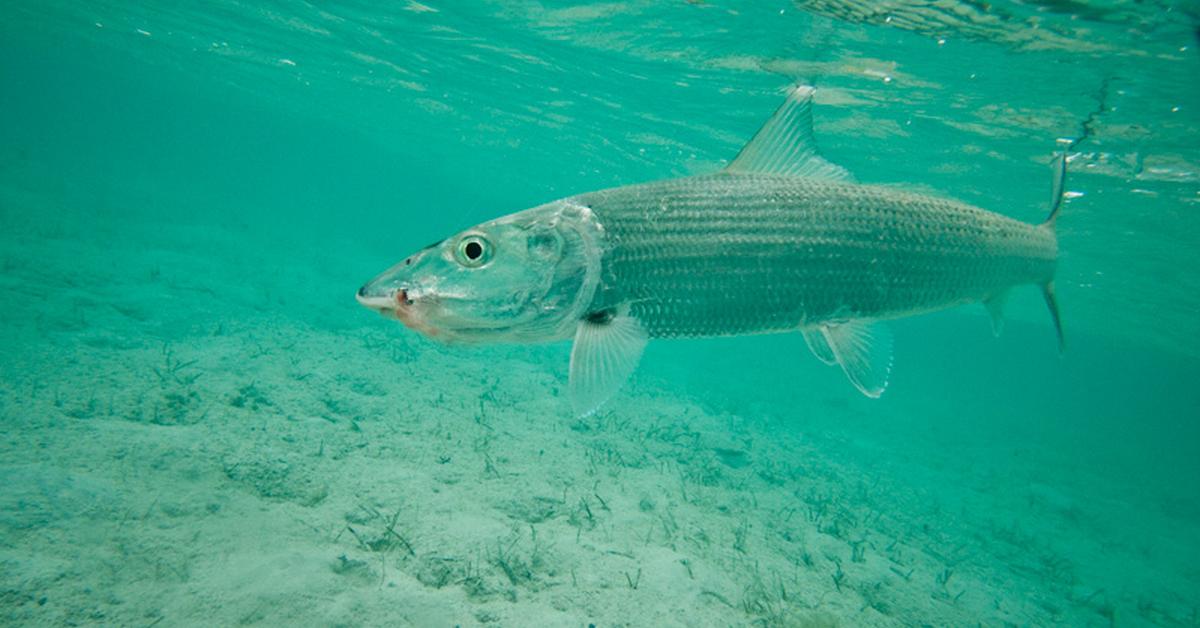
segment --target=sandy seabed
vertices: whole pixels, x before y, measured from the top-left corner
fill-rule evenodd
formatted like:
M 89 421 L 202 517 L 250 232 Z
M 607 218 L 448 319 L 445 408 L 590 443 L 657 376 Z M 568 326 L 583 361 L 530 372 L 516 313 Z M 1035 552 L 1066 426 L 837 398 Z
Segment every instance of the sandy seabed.
M 265 241 L 247 226 L 141 224 L 136 230 L 97 218 L 17 220 L 10 198 L 0 280 L 4 316 L 0 394 L 0 622 L 12 625 L 632 626 L 1197 625 L 1195 550 L 1196 526 L 1164 507 L 1144 507 L 1128 489 L 1103 479 L 1013 464 L 977 464 L 933 436 L 912 435 L 904 449 L 888 449 L 900 431 L 858 438 L 822 427 L 853 422 L 857 402 L 818 401 L 794 421 L 770 412 L 733 413 L 704 403 L 702 392 L 665 377 L 640 377 L 598 416 L 574 421 L 563 396 L 567 347 L 444 348 L 358 309 L 351 296 L 365 268 L 295 242 Z

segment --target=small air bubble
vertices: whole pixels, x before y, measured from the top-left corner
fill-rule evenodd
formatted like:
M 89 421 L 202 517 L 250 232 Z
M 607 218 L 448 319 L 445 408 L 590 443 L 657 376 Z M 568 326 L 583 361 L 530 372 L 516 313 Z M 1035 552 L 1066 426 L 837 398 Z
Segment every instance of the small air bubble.
M 1170 109 L 1173 113 L 1177 113 L 1180 109 L 1178 106 L 1174 106 Z
M 939 38 L 936 43 L 940 46 L 944 45 L 946 42 L 947 41 L 943 38 Z

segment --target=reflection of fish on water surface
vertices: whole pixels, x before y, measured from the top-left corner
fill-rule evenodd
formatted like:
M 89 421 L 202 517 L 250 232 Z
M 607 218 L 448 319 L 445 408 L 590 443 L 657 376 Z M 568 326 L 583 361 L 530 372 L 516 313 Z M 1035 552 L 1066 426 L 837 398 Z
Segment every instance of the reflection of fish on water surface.
M 874 398 L 885 390 L 892 360 L 890 335 L 879 321 L 980 301 L 987 305 L 998 331 L 1003 298 L 1014 284 L 1040 284 L 1062 343 L 1052 284 L 1058 249 L 1053 225 L 1061 200 L 1066 155 L 1056 159 L 1052 212 L 1043 225 L 1030 225 L 953 200 L 853 182 L 847 171 L 819 157 L 812 139 L 812 87 L 798 86 L 731 164 L 720 173 L 616 188 L 573 196 L 476 226 L 411 256 L 359 289 L 358 301 L 434 338 L 462 342 L 535 342 L 574 338 L 569 382 L 576 411 L 584 415 L 598 408 L 632 373 L 649 338 L 710 336 L 801 331 L 813 352 L 826 363 L 840 365 L 854 386 Z

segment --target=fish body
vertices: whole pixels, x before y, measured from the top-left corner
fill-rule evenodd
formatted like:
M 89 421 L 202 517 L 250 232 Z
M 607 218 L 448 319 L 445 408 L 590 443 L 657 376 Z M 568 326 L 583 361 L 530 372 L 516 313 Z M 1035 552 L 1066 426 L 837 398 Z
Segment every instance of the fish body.
M 573 200 L 591 209 L 605 237 L 605 251 L 600 285 L 589 309 L 597 312 L 630 304 L 630 315 L 639 320 L 651 337 L 690 337 L 791 331 L 837 321 L 896 318 L 997 297 L 1016 284 L 1047 282 L 1053 277 L 1058 244 L 1051 229 L 1027 224 L 959 202 L 890 188 L 791 176 L 721 173 L 610 189 L 581 195 Z
M 891 337 L 882 321 L 979 301 L 987 306 L 999 331 L 1002 304 L 1010 287 L 1023 284 L 1041 285 L 1062 347 L 1062 335 L 1052 286 L 1058 249 L 1054 228 L 1065 178 L 1065 154 L 1056 161 L 1050 217 L 1041 225 L 1030 225 L 959 201 L 883 186 L 859 184 L 843 169 L 821 158 L 812 139 L 811 87 L 799 85 L 728 167 L 719 173 L 614 188 L 580 194 L 486 222 L 419 251 L 361 287 L 358 301 L 427 335 L 450 342 L 536 342 L 573 339 L 569 384 L 577 415 L 594 412 L 632 374 L 649 339 L 799 331 L 819 360 L 840 366 L 859 391 L 876 398 L 885 390 L 892 362 Z

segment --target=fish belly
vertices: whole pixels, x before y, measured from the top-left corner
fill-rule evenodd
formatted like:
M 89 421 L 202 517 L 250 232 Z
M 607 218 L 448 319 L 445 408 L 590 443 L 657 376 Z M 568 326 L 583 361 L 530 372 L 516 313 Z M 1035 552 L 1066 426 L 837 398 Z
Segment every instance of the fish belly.
M 602 273 L 591 312 L 626 307 L 652 337 L 687 337 L 777 332 L 833 321 L 894 318 L 994 297 L 1016 284 L 1049 282 L 1053 275 L 1057 248 L 1053 232 L 955 201 L 888 188 L 784 176 L 725 173 L 616 188 L 582 195 L 573 200 L 590 208 L 603 231 Z

